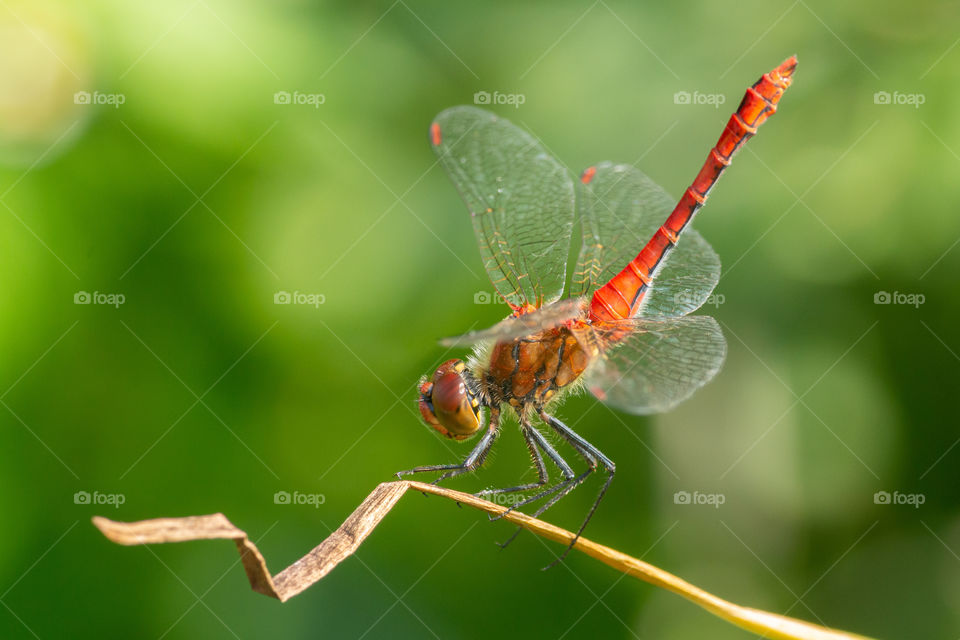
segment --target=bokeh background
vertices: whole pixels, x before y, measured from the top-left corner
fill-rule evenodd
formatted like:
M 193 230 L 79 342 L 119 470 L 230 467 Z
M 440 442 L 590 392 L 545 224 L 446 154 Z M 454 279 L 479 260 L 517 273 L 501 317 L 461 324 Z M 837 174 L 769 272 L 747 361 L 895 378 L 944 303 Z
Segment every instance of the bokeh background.
M 505 552 L 495 546 L 512 528 L 439 499 L 406 497 L 354 556 L 306 593 L 283 605 L 250 592 L 232 544 L 216 542 L 131 548 L 110 545 L 90 524 L 95 513 L 122 520 L 221 512 L 250 533 L 277 572 L 325 538 L 377 484 L 414 465 L 455 461 L 470 448 L 438 439 L 416 417 L 415 382 L 449 355 L 435 340 L 497 321 L 506 309 L 483 302 L 489 289 L 464 207 L 430 151 L 425 132 L 434 114 L 484 91 L 522 96 L 523 104 L 491 107 L 540 137 L 573 172 L 600 159 L 634 163 L 675 195 L 690 182 L 746 86 L 792 53 L 801 63 L 779 113 L 738 158 L 696 223 L 725 262 L 716 298 L 703 310 L 721 321 L 730 346 L 727 364 L 717 379 L 671 414 L 644 419 L 615 412 L 586 396 L 569 399 L 558 414 L 618 462 L 618 475 L 587 536 L 652 562 L 736 602 L 884 638 L 956 637 L 960 632 L 960 454 L 955 403 L 960 373 L 957 280 L 960 245 L 960 81 L 956 3 L 787 2 L 683 2 L 662 6 L 612 1 L 511 3 L 246 1 L 70 2 L 4 0 L 0 5 L 0 406 L 4 437 L 0 457 L 0 637 L 315 637 L 357 638 L 534 636 L 685 639 L 749 637 L 678 598 L 580 557 L 541 573 L 559 548 L 524 534 Z M 521 438 L 510 426 L 484 471 L 449 485 L 471 491 L 531 476 Z M 600 486 L 595 481 L 548 512 L 552 522 L 575 527 Z M 677 504 L 682 492 L 723 496 L 721 506 Z M 316 497 L 313 504 L 275 504 L 278 490 Z M 297 293 L 300 304 L 274 304 L 281 291 Z

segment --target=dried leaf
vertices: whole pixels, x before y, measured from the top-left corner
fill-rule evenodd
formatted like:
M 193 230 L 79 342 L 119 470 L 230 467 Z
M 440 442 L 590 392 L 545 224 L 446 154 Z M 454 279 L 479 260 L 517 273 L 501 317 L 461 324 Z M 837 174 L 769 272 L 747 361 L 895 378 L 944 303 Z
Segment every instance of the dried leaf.
M 176 518 L 164 518 L 128 523 L 117 522 L 97 516 L 93 518 L 94 525 L 110 540 L 118 544 L 133 545 L 208 539 L 232 539 L 236 544 L 252 588 L 257 592 L 285 601 L 300 593 L 321 579 L 342 561 L 351 555 L 409 489 L 441 496 L 495 515 L 505 514 L 504 519 L 519 525 L 540 536 L 567 545 L 574 537 L 573 533 L 527 515 L 487 501 L 468 494 L 415 481 L 397 481 L 380 484 L 337 530 L 305 556 L 275 576 L 271 576 L 263 557 L 244 531 L 236 527 L 222 514 Z M 616 550 L 580 537 L 574 548 L 622 572 L 678 594 L 715 615 L 739 627 L 765 637 L 786 640 L 870 640 L 863 636 L 826 628 L 807 622 L 731 603 L 700 589 L 676 576 Z

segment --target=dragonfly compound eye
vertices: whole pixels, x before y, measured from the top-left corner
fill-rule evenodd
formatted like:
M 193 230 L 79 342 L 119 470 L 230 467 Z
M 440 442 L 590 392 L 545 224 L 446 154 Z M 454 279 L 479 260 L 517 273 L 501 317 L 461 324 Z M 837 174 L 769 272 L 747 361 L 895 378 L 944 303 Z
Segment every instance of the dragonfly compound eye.
M 480 426 L 480 413 L 478 404 L 471 394 L 464 376 L 463 363 L 457 359 L 445 363 L 435 372 L 432 382 L 421 383 L 419 406 L 421 414 L 426 423 L 447 437 L 459 440 L 465 439 L 476 433 Z

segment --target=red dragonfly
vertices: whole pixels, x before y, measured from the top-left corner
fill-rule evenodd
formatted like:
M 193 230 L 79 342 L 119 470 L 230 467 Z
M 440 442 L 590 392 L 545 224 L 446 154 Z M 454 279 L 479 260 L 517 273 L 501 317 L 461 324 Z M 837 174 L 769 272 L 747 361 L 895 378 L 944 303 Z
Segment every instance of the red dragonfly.
M 436 482 L 472 471 L 482 464 L 499 432 L 502 411 L 512 412 L 517 418 L 538 477 L 535 482 L 478 492 L 478 496 L 531 491 L 536 493 L 516 502 L 513 509 L 546 498 L 533 515 L 538 516 L 601 468 L 607 479 L 576 534 L 580 536 L 614 478 L 615 463 L 550 412 L 564 394 L 583 385 L 602 402 L 637 415 L 665 411 L 679 404 L 716 375 L 726 355 L 726 343 L 717 322 L 709 316 L 688 316 L 706 301 L 720 278 L 720 258 L 690 223 L 736 152 L 775 111 L 782 95 L 789 86 L 797 61 L 795 55 L 750 86 L 700 171 L 676 205 L 664 191 L 633 166 L 604 163 L 585 169 L 578 182 L 529 133 L 483 109 L 461 106 L 443 111 L 430 126 L 430 142 L 468 207 L 484 264 L 495 288 L 512 310 L 510 315 L 496 326 L 444 341 L 448 345 L 474 344 L 472 357 L 445 361 L 430 379 L 421 379 L 419 409 L 426 423 L 448 438 L 464 440 L 483 430 L 480 440 L 462 463 L 424 466 L 397 473 L 443 472 Z M 552 430 L 586 461 L 587 469 L 577 475 L 541 432 L 543 426 Z M 575 220 L 580 224 L 579 254 L 566 297 L 567 264 Z M 544 455 L 559 469 L 562 478 L 551 486 Z

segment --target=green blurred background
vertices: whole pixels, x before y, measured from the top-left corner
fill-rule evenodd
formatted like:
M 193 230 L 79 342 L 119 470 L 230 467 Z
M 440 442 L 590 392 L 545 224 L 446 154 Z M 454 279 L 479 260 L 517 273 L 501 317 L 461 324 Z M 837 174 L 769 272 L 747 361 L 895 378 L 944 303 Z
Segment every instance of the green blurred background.
M 559 549 L 526 533 L 501 553 L 511 527 L 439 499 L 407 496 L 356 554 L 321 582 L 285 605 L 250 592 L 232 544 L 215 542 L 128 548 L 110 545 L 89 523 L 95 513 L 122 520 L 222 512 L 254 538 L 275 572 L 323 540 L 377 484 L 414 465 L 455 461 L 470 448 L 440 440 L 416 416 L 415 382 L 449 355 L 435 339 L 496 322 L 506 309 L 473 301 L 489 289 L 464 207 L 428 148 L 426 130 L 434 114 L 484 91 L 524 95 L 524 105 L 493 108 L 538 135 L 573 172 L 600 159 L 634 163 L 675 195 L 688 185 L 746 86 L 794 52 L 801 64 L 778 114 L 736 160 L 696 224 L 725 262 L 715 307 L 731 349 L 718 379 L 670 414 L 646 419 L 615 413 L 587 396 L 569 399 L 558 414 L 618 462 L 618 476 L 586 534 L 736 602 L 885 638 L 956 637 L 960 632 L 960 451 L 954 400 L 960 379 L 958 170 L 960 166 L 958 4 L 792 2 L 680 2 L 664 7 L 612 1 L 551 3 L 118 1 L 4 1 L 0 7 L 0 395 L 4 437 L 0 465 L 0 637 L 535 637 L 742 638 L 749 636 L 677 598 L 576 555 L 547 573 L 539 571 Z M 521 437 L 508 427 L 485 470 L 449 485 L 473 491 L 531 476 Z M 600 486 L 595 481 L 548 512 L 552 522 L 575 527 Z M 678 491 L 724 495 L 721 507 L 676 504 Z M 324 496 L 320 506 L 274 504 L 278 490 Z M 74 304 L 78 292 L 123 295 L 123 305 Z M 725 96 L 724 105 L 674 103 L 678 91 Z M 273 304 L 278 291 L 316 294 L 323 304 Z M 876 293 L 921 294 L 924 304 L 875 304 Z M 77 492 L 121 497 L 124 504 L 76 504 Z M 876 492 L 924 504 L 877 504 Z

